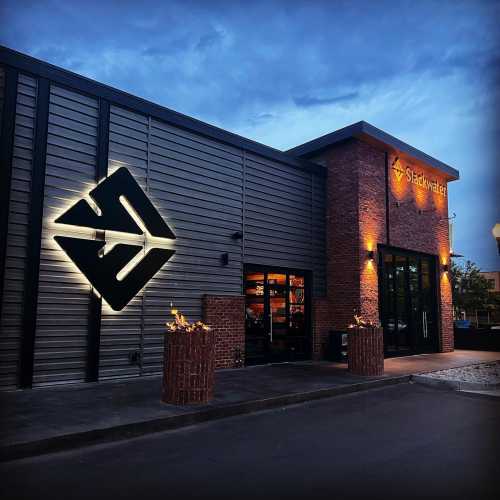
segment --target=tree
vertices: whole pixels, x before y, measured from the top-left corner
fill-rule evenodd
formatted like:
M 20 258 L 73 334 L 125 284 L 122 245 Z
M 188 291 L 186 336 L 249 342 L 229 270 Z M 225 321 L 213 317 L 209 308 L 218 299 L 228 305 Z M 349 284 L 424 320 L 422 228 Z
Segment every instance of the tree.
M 478 310 L 490 310 L 498 306 L 498 299 L 495 295 L 489 292 L 491 286 L 487 279 L 481 275 L 479 267 L 468 259 L 465 263 L 451 263 L 450 274 L 452 289 L 453 303 L 456 312 L 465 311 L 468 313 L 472 313 Z

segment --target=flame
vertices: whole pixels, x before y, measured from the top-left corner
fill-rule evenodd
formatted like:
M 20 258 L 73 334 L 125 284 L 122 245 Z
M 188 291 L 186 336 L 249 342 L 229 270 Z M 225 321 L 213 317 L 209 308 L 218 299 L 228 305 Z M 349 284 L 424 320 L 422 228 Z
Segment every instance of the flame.
M 185 316 L 176 309 L 171 309 L 172 314 L 176 313 L 175 314 L 175 318 L 173 322 L 167 322 L 166 324 L 167 332 L 170 333 L 202 333 L 210 331 L 210 327 L 202 322 L 198 321 L 194 323 L 189 323 Z

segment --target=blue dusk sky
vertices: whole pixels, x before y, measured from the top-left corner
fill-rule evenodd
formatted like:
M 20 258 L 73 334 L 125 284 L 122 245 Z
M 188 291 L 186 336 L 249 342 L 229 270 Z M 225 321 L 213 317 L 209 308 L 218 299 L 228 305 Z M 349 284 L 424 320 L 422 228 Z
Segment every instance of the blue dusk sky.
M 491 230 L 500 219 L 500 74 L 500 2 L 483 0 L 399 1 L 215 1 L 44 1 L 2 0 L 0 7 L 0 43 L 38 58 L 279 149 L 286 149 L 363 119 L 461 171 L 461 180 L 449 185 L 450 214 L 456 212 L 453 250 L 478 263 L 485 270 L 500 270 L 500 262 Z

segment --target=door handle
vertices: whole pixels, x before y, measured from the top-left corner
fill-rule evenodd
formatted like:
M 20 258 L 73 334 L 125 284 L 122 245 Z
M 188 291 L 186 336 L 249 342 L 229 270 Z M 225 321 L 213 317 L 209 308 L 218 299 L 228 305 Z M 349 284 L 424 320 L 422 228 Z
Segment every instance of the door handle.
M 427 312 L 425 311 L 422 312 L 423 318 L 423 334 L 424 338 L 426 338 L 428 337 L 428 333 L 427 316 Z

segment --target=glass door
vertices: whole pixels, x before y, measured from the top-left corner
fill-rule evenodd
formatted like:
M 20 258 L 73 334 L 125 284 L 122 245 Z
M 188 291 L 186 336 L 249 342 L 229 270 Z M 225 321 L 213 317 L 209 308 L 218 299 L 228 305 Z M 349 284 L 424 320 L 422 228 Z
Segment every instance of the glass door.
M 383 250 L 381 254 L 379 271 L 380 275 L 381 299 L 381 320 L 384 331 L 384 343 L 386 356 L 399 356 L 418 353 L 436 351 L 438 347 L 437 314 L 437 291 L 435 283 L 435 261 L 434 257 L 406 252 Z
M 290 361 L 308 358 L 310 350 L 309 324 L 307 320 L 306 279 L 305 272 L 284 272 L 265 269 L 245 272 L 246 322 L 246 364 L 252 364 Z
M 419 319 L 421 323 L 417 338 L 417 349 L 421 352 L 430 352 L 438 350 L 438 329 L 437 314 L 436 275 L 436 264 L 429 259 L 421 259 L 421 278 L 420 285 L 421 289 L 420 302 L 421 308 L 419 312 Z
M 407 279 L 408 268 L 407 257 L 396 255 L 394 258 L 394 262 L 395 298 L 395 313 L 396 321 L 394 325 L 395 339 L 395 350 L 401 355 L 410 353 L 412 345 L 412 331 L 410 326 L 408 286 Z
M 267 363 L 269 335 L 267 317 L 267 304 L 265 288 L 265 274 L 261 272 L 246 273 L 245 280 L 245 309 L 245 327 L 246 333 L 245 342 L 246 358 L 253 360 L 254 363 Z
M 287 275 L 279 273 L 267 273 L 268 308 L 269 326 L 269 361 L 286 361 L 287 325 Z

